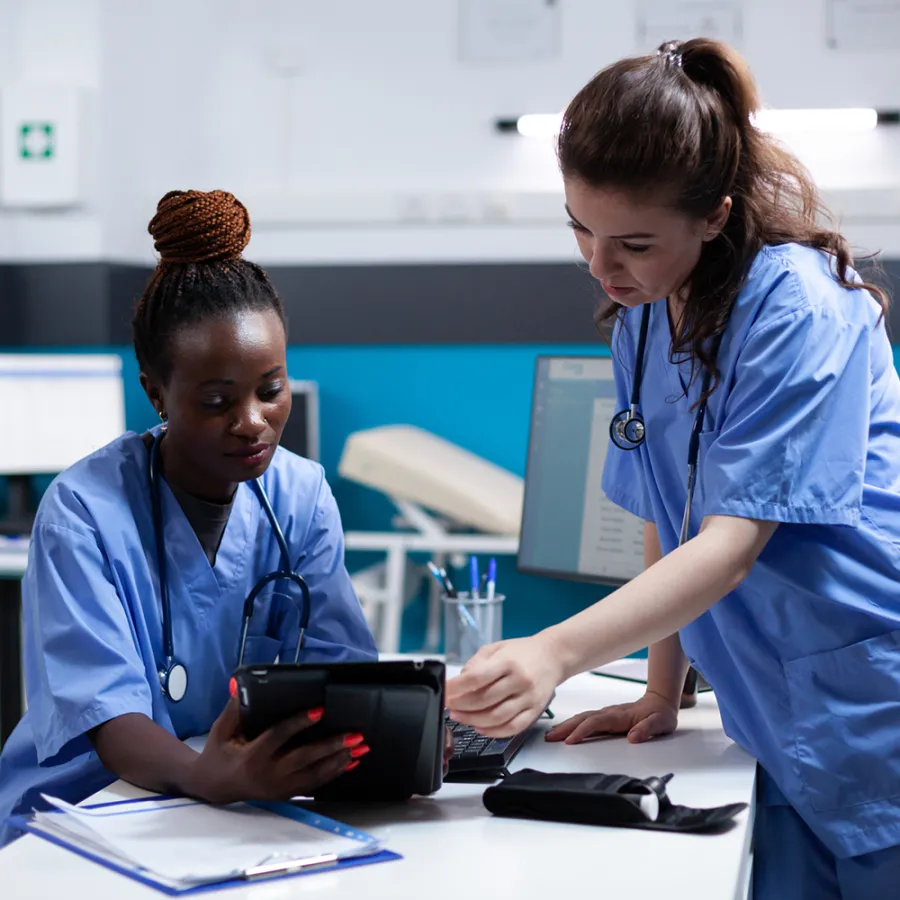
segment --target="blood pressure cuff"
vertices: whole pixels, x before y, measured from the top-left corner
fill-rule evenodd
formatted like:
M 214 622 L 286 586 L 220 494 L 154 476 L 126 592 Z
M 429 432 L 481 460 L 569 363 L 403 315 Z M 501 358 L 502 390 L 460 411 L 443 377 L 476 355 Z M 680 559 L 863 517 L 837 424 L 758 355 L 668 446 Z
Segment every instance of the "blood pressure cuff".
M 640 779 L 622 775 L 546 773 L 530 769 L 524 769 L 508 776 L 501 782 L 488 788 L 483 795 L 484 806 L 492 813 L 500 816 L 558 821 L 562 822 L 671 831 L 696 832 L 723 829 L 741 812 L 747 808 L 747 803 L 738 803 L 707 809 L 699 809 L 673 804 L 667 796 L 665 786 L 672 777 Z M 658 815 L 654 821 L 642 808 L 655 805 L 641 802 L 641 795 L 655 793 L 658 798 Z

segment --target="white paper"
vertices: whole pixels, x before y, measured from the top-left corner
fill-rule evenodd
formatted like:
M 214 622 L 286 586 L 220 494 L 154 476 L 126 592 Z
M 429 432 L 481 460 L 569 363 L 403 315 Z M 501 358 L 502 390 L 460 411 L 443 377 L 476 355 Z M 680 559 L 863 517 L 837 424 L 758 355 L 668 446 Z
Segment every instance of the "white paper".
M 217 807 L 186 799 L 135 802 L 91 809 L 73 806 L 55 798 L 44 796 L 46 801 L 64 813 L 55 820 L 55 827 L 69 830 L 74 838 L 92 839 L 95 844 L 108 848 L 121 859 L 130 860 L 134 866 L 176 882 L 193 883 L 221 880 L 262 864 L 333 854 L 344 857 L 375 849 L 371 842 L 334 833 L 243 803 Z
M 459 55 L 463 62 L 485 63 L 533 62 L 557 57 L 560 52 L 560 0 L 459 0 Z
M 623 658 L 604 665 L 593 671 L 597 674 L 612 676 L 645 683 L 648 677 L 648 658 Z
M 703 37 L 717 39 L 736 47 L 740 46 L 742 39 L 742 5 L 740 0 L 639 0 L 637 6 L 636 35 L 638 52 L 650 53 L 666 41 Z
M 900 51 L 900 0 L 828 0 L 828 45 L 835 49 L 860 51 L 887 50 L 894 52 Z

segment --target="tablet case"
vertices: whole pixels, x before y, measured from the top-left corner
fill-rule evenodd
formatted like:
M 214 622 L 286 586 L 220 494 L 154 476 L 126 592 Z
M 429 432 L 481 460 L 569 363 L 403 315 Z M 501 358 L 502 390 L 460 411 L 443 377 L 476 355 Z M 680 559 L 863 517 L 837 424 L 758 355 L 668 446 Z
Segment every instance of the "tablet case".
M 483 795 L 484 806 L 495 815 L 585 824 L 689 832 L 699 832 L 723 829 L 741 812 L 747 808 L 747 803 L 738 803 L 707 809 L 699 809 L 673 804 L 667 795 L 665 787 L 672 775 L 642 779 L 627 776 L 596 773 L 546 773 L 530 769 L 523 769 L 507 777 L 500 783 L 487 789 Z M 659 801 L 658 817 L 651 821 L 642 810 L 637 797 L 651 792 L 657 794 Z
M 390 801 L 407 799 L 414 794 L 429 794 L 441 788 L 443 773 L 443 707 L 445 667 L 439 660 L 244 666 L 235 672 L 243 733 L 251 740 L 280 720 L 312 708 L 324 708 L 323 719 L 296 735 L 295 746 L 316 741 L 330 735 L 360 732 L 371 749 L 359 766 L 315 792 L 315 800 Z

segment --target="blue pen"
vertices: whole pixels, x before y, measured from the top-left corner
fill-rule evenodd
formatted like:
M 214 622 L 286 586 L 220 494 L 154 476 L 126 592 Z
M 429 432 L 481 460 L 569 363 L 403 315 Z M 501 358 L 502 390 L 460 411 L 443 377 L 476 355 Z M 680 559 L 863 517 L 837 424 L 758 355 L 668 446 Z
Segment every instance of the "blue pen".
M 464 624 L 468 626 L 474 633 L 477 639 L 479 649 L 481 645 L 481 633 L 478 624 L 472 615 L 461 600 L 458 605 L 458 609 L 460 617 Z
M 474 554 L 470 556 L 470 581 L 471 591 L 470 593 L 471 599 L 479 599 L 479 572 L 477 555 L 476 557 Z
M 487 589 L 487 593 L 486 597 L 489 602 L 494 600 L 496 581 L 496 562 L 495 558 L 490 558 L 488 568 Z

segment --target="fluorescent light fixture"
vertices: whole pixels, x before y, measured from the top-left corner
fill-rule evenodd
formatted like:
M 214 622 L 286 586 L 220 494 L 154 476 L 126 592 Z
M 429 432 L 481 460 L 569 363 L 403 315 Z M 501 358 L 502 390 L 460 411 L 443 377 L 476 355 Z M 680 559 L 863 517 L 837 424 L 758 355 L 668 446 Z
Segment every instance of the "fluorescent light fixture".
M 562 114 L 527 114 L 519 117 L 516 121 L 516 129 L 520 135 L 532 137 L 551 137 L 558 134 L 561 126 Z
M 752 115 L 752 121 L 760 130 L 771 133 L 790 134 L 817 132 L 828 132 L 835 135 L 843 133 L 869 131 L 880 125 L 900 125 L 900 111 L 883 111 L 867 108 L 814 108 L 809 109 L 763 109 Z M 515 133 L 529 137 L 555 137 L 559 132 L 562 120 L 562 113 L 550 114 L 526 114 L 516 118 L 498 119 L 495 123 L 497 130 L 503 133 Z
M 879 114 L 875 109 L 861 108 L 821 108 L 817 109 L 761 109 L 751 117 L 755 126 L 763 131 L 772 133 L 831 132 L 836 134 L 850 132 L 861 132 L 875 129 L 879 122 Z

